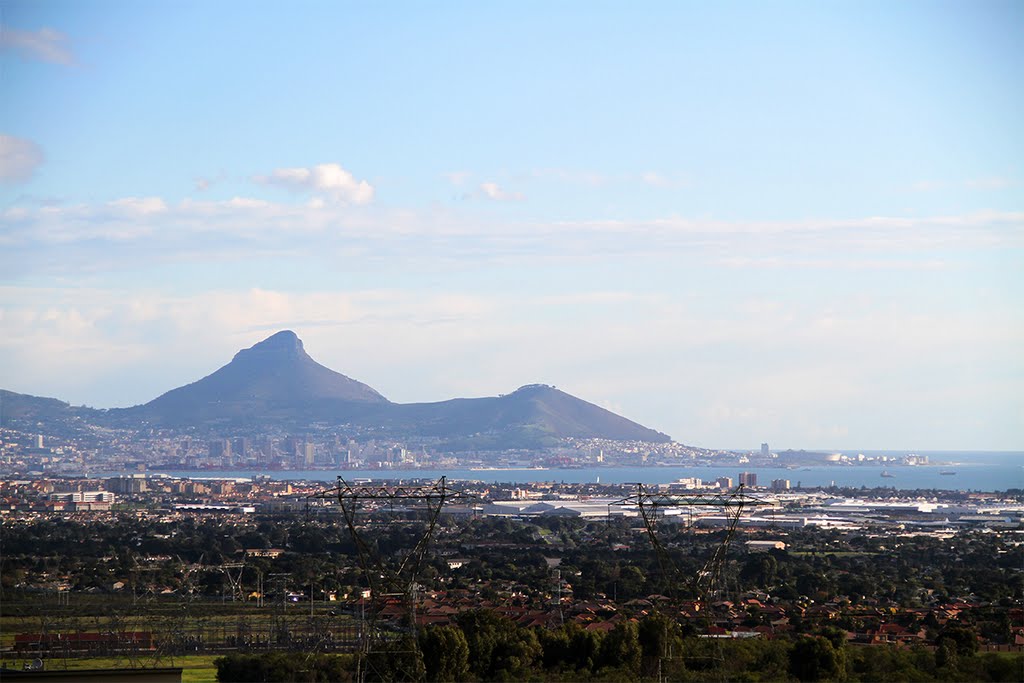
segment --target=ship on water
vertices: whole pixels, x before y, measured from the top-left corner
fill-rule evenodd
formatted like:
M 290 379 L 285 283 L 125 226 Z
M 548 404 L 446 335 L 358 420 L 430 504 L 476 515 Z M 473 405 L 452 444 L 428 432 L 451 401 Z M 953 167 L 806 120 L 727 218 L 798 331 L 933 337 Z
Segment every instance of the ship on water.
M 891 474 L 887 470 L 883 470 L 880 475 L 883 478 L 895 478 L 895 475 Z
M 952 475 L 956 475 L 956 471 L 952 470 L 942 470 L 938 473 L 941 475 L 948 476 Z

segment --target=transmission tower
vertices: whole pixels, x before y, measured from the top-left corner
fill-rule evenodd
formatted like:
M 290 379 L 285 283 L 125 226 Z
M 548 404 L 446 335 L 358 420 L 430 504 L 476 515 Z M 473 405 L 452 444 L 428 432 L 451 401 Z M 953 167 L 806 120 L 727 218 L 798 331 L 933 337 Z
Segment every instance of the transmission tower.
M 350 535 L 356 548 L 360 567 L 372 597 L 397 594 L 409 596 L 420 570 L 443 507 L 456 501 L 474 499 L 471 495 L 450 487 L 443 475 L 438 481 L 428 485 L 351 485 L 339 476 L 338 486 L 311 496 L 318 499 L 337 500 Z M 367 542 L 359 528 L 359 512 L 394 512 L 397 503 L 399 511 L 426 510 L 426 528 L 415 545 L 394 568 L 376 553 Z
M 709 599 L 720 586 L 723 579 L 728 549 L 743 510 L 752 507 L 776 507 L 779 502 L 747 493 L 742 484 L 733 491 L 721 492 L 670 493 L 653 490 L 638 482 L 635 492 L 609 505 L 637 509 L 643 521 L 648 538 L 655 551 L 660 571 L 678 600 L 679 586 L 687 585 L 696 597 L 699 611 L 703 612 L 706 633 L 710 636 L 712 621 Z M 685 509 L 690 527 L 696 512 L 721 510 L 726 516 L 726 534 L 696 575 L 688 576 L 680 569 L 658 537 L 657 529 L 658 521 L 668 509 L 678 510 Z M 720 641 L 714 640 L 712 646 L 712 658 L 720 669 L 725 659 Z M 658 661 L 659 681 L 663 661 L 673 659 L 670 652 L 662 652 Z
M 367 675 L 366 665 L 372 666 L 373 658 L 368 656 L 385 644 L 386 637 L 375 626 L 377 615 L 389 599 L 399 598 L 408 617 L 410 634 L 414 637 L 416 630 L 415 606 L 418 577 L 443 507 L 458 501 L 476 499 L 471 495 L 450 487 L 445 476 L 428 485 L 392 485 L 374 484 L 352 485 L 339 476 L 335 487 L 315 494 L 310 498 L 337 501 L 350 536 L 356 548 L 359 565 L 370 592 L 371 607 L 360 631 L 359 666 L 357 677 L 361 680 Z M 414 511 L 425 512 L 425 528 L 413 548 L 395 564 L 384 559 L 369 545 L 361 529 L 360 513 L 389 513 Z
M 246 566 L 244 562 L 234 562 L 221 564 L 219 568 L 228 580 L 231 591 L 231 596 L 232 602 L 245 600 L 244 590 L 241 583 L 243 573 Z
M 721 580 L 727 552 L 744 508 L 778 506 L 777 501 L 747 493 L 742 484 L 733 491 L 723 492 L 674 493 L 653 490 L 641 483 L 637 483 L 635 492 L 609 505 L 637 509 L 643 521 L 648 538 L 655 551 L 661 572 L 674 590 L 679 583 L 689 585 L 701 602 L 705 602 L 710 592 Z M 679 569 L 658 537 L 657 524 L 667 509 L 677 510 L 684 508 L 691 524 L 694 514 L 704 510 L 722 510 L 726 517 L 726 535 L 699 572 L 694 577 L 688 577 Z

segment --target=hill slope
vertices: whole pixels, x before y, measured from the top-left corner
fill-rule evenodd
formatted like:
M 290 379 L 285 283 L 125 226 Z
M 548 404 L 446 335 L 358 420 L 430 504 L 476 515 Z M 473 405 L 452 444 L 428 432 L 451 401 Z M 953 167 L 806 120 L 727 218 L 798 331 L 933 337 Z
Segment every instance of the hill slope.
M 524 386 L 509 394 L 498 397 L 455 399 L 436 403 L 392 404 L 383 423 L 398 430 L 416 431 L 425 435 L 441 437 L 475 437 L 475 445 L 467 443 L 468 448 L 490 443 L 512 447 L 518 443 L 534 446 L 550 445 L 553 440 L 568 437 L 667 442 L 669 437 L 602 408 L 547 385 L 534 384 Z

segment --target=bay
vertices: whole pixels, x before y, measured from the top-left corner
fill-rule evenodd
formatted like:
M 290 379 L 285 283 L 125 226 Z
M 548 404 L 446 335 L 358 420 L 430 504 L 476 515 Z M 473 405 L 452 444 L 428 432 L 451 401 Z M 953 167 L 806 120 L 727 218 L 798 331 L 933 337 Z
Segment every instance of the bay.
M 482 469 L 458 468 L 315 470 L 215 470 L 165 471 L 168 475 L 186 478 L 250 478 L 259 475 L 278 480 L 335 481 L 339 474 L 351 483 L 354 479 L 395 480 L 428 479 L 470 480 L 492 483 L 526 483 L 549 482 L 580 483 L 632 483 L 659 484 L 694 477 L 710 482 L 720 477 L 731 477 L 735 486 L 740 472 L 755 472 L 759 486 L 768 487 L 774 479 L 790 480 L 791 486 L 824 487 L 832 485 L 847 487 L 887 487 L 899 489 L 928 489 L 978 491 L 1002 491 L 1012 488 L 1024 489 L 1024 452 L 923 452 L 919 455 L 928 455 L 932 462 L 953 463 L 946 465 L 911 466 L 891 465 L 825 465 L 796 468 L 745 466 L 696 466 L 588 467 L 577 469 Z M 884 454 L 897 456 L 906 453 L 901 451 L 870 452 L 862 451 L 865 455 Z M 943 475 L 942 471 L 955 471 L 954 475 Z M 891 476 L 882 477 L 883 470 Z

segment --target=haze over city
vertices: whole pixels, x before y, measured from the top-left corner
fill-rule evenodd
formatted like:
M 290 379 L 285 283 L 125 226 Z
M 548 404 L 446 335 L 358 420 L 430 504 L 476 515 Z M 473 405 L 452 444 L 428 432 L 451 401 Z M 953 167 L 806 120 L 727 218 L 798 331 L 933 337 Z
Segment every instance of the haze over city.
M 279 329 L 295 329 L 315 359 L 404 403 L 501 394 L 527 383 L 547 382 L 688 444 L 725 448 L 754 446 L 1012 450 L 1024 447 L 1024 131 L 1024 6 L 1017 2 L 651 3 L 641 9 L 607 3 L 339 4 L 52 2 L 4 2 L 0 40 L 0 388 L 99 407 L 132 406 L 208 374 Z

